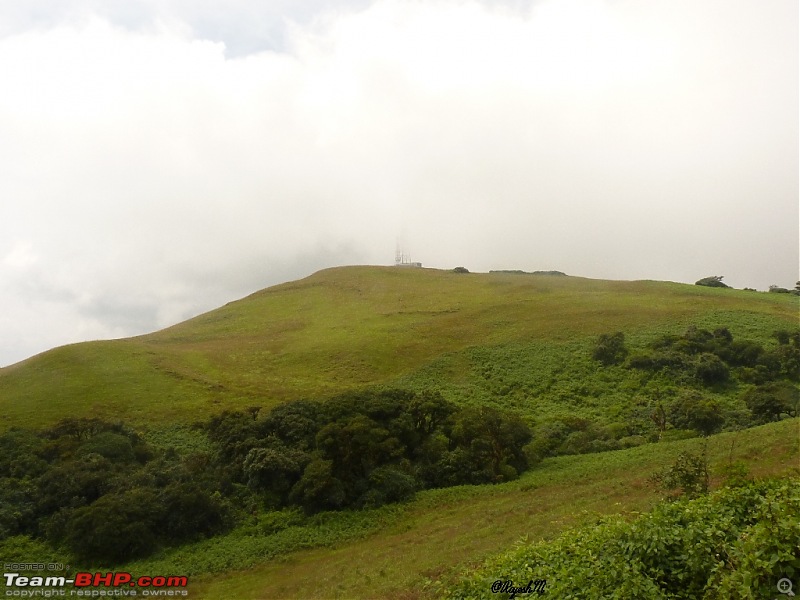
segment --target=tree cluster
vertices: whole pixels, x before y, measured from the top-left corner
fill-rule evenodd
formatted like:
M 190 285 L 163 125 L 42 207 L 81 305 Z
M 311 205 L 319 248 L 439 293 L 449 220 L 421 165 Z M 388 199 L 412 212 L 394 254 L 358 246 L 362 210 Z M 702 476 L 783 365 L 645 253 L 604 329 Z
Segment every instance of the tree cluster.
M 779 330 L 773 333 L 778 345 L 768 349 L 756 341 L 735 339 L 727 328 L 721 327 L 712 331 L 690 326 L 683 334 L 661 336 L 643 350 L 628 351 L 622 332 L 599 335 L 592 351 L 593 358 L 605 366 L 617 365 L 642 372 L 646 379 L 665 380 L 684 387 L 682 391 L 667 398 L 655 398 L 655 405 L 630 407 L 628 429 L 632 436 L 643 435 L 655 425 L 659 439 L 668 429 L 693 430 L 706 436 L 719 431 L 726 422 L 720 402 L 706 394 L 706 389 L 733 389 L 740 384 L 746 384 L 740 396 L 750 413 L 745 422 L 739 422 L 739 426 L 755 425 L 798 415 L 798 391 L 796 383 L 800 377 L 800 331 Z M 563 441 L 578 436 L 574 429 L 564 435 L 539 435 L 535 443 L 540 447 L 549 445 L 550 449 L 565 450 Z M 586 448 L 613 442 L 607 432 L 584 427 L 584 437 L 593 438 Z M 641 427 L 634 426 L 637 419 L 643 423 Z
M 228 505 L 214 490 L 217 485 L 201 465 L 183 461 L 174 456 L 157 456 L 138 434 L 121 424 L 84 418 L 63 420 L 51 428 L 40 432 L 13 428 L 0 437 L 0 538 L 23 533 L 46 539 L 55 545 L 65 545 L 78 560 L 107 565 L 150 554 L 160 546 L 180 543 L 221 532 L 228 526 Z
M 214 451 L 180 454 L 173 449 L 154 450 L 140 435 L 122 424 L 95 419 L 67 419 L 42 432 L 13 428 L 0 436 L 0 538 L 27 534 L 64 548 L 84 564 L 112 565 L 151 554 L 158 549 L 222 533 L 244 517 L 262 510 L 298 505 L 308 513 L 341 508 L 366 508 L 403 500 L 422 488 L 507 481 L 528 467 L 523 447 L 532 439 L 528 426 L 517 417 L 489 407 L 459 409 L 435 393 L 388 392 L 348 395 L 324 402 L 300 401 L 280 405 L 261 418 L 258 407 L 222 413 L 201 426 Z
M 787 330 L 776 331 L 774 335 L 779 347 L 767 350 L 759 343 L 748 340 L 734 340 L 728 328 L 720 327 L 712 332 L 692 326 L 683 335 L 668 335 L 658 338 L 647 349 L 630 354 L 625 345 L 623 332 L 600 335 L 593 350 L 593 358 L 605 365 L 625 363 L 627 367 L 653 373 L 666 372 L 677 379 L 709 386 L 726 382 L 734 370 L 741 382 L 761 384 L 782 379 L 797 381 L 800 377 L 800 331 L 791 332 Z
M 208 422 L 208 434 L 216 448 L 216 460 L 231 481 L 255 493 L 271 508 L 293 505 L 302 506 L 307 513 L 349 507 L 374 507 L 410 497 L 416 490 L 469 483 L 474 484 L 506 481 L 514 478 L 528 466 L 523 447 L 532 439 L 528 426 L 516 416 L 488 407 L 458 409 L 437 393 L 416 393 L 396 391 L 351 394 L 323 402 L 297 401 L 278 406 L 261 419 L 242 412 L 226 412 Z

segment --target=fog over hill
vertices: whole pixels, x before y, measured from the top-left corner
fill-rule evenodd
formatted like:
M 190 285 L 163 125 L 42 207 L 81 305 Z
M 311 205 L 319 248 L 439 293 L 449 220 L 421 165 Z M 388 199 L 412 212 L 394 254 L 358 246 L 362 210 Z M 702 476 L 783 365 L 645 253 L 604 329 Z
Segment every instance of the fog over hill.
M 798 3 L 793 0 L 693 0 L 626 2 L 603 0 L 541 0 L 473 1 L 345 0 L 193 2 L 187 0 L 23 2 L 0 0 L 0 67 L 4 80 L 0 116 L 0 366 L 63 343 L 152 332 L 257 290 L 339 264 L 391 264 L 398 235 L 418 262 L 439 268 L 557 270 L 596 279 L 692 281 L 721 274 L 734 288 L 792 287 L 798 276 Z

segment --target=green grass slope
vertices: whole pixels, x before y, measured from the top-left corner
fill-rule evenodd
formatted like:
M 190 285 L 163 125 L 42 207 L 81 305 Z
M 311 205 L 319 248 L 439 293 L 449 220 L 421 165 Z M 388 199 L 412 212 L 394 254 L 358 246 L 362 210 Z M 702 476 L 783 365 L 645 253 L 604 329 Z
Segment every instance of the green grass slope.
M 342 267 L 321 271 L 301 280 L 272 287 L 162 331 L 129 339 L 76 344 L 55 349 L 0 370 L 0 430 L 14 425 L 41 426 L 67 416 L 100 416 L 146 425 L 198 420 L 227 408 L 257 405 L 268 407 L 285 400 L 313 397 L 324 398 L 349 389 L 378 385 L 401 385 L 414 388 L 435 386 L 451 397 L 485 398 L 507 395 L 509 404 L 521 408 L 537 397 L 546 400 L 564 360 L 585 354 L 597 334 L 622 330 L 633 341 L 646 341 L 660 334 L 682 332 L 690 323 L 705 327 L 728 326 L 733 334 L 765 342 L 774 329 L 797 327 L 798 299 L 789 295 L 756 293 L 653 281 L 609 281 L 557 276 L 505 274 L 463 274 L 431 269 L 399 269 L 391 267 Z M 495 372 L 509 383 L 485 385 Z M 583 370 L 597 370 L 584 361 Z
M 599 515 L 620 515 L 632 519 L 638 512 L 650 510 L 662 496 L 647 479 L 656 471 L 672 464 L 681 451 L 707 452 L 713 489 L 720 487 L 724 466 L 739 460 L 754 478 L 800 476 L 800 424 L 796 418 L 743 431 L 720 434 L 704 439 L 694 439 L 648 445 L 621 451 L 546 459 L 517 480 L 495 486 L 468 486 L 424 491 L 389 517 L 384 512 L 363 514 L 362 533 L 338 537 L 319 535 L 319 540 L 305 538 L 294 547 L 321 546 L 292 552 L 282 543 L 279 551 L 271 552 L 271 543 L 277 546 L 286 536 L 251 537 L 250 533 L 232 533 L 226 543 L 202 542 L 129 567 L 136 572 L 198 572 L 198 577 L 190 577 L 192 593 L 205 599 L 378 598 L 424 599 L 441 597 L 489 556 L 512 549 L 523 537 L 529 541 L 551 539 L 574 526 L 595 523 Z M 258 552 L 242 550 L 258 545 Z

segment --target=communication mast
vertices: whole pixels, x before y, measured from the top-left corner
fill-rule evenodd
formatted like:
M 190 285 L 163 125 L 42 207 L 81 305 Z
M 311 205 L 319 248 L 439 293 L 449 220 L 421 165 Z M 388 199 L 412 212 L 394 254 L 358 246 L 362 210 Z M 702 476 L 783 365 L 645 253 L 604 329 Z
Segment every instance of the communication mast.
M 395 261 L 395 266 L 400 267 L 414 267 L 418 268 L 422 267 L 422 262 L 412 262 L 410 254 L 404 252 L 398 239 L 396 248 Z

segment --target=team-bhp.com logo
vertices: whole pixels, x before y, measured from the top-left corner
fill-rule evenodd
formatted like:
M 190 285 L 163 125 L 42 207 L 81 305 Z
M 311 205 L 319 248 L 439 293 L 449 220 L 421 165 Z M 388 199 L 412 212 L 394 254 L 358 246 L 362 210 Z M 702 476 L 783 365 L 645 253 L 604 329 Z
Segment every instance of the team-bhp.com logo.
M 29 576 L 18 573 L 4 573 L 6 596 L 26 598 L 45 597 L 78 596 L 90 597 L 109 596 L 187 596 L 188 577 L 182 576 L 149 576 L 133 577 L 130 573 L 124 572 L 95 573 L 78 572 L 71 579 L 64 576 Z M 67 586 L 74 586 L 69 589 L 63 589 Z

